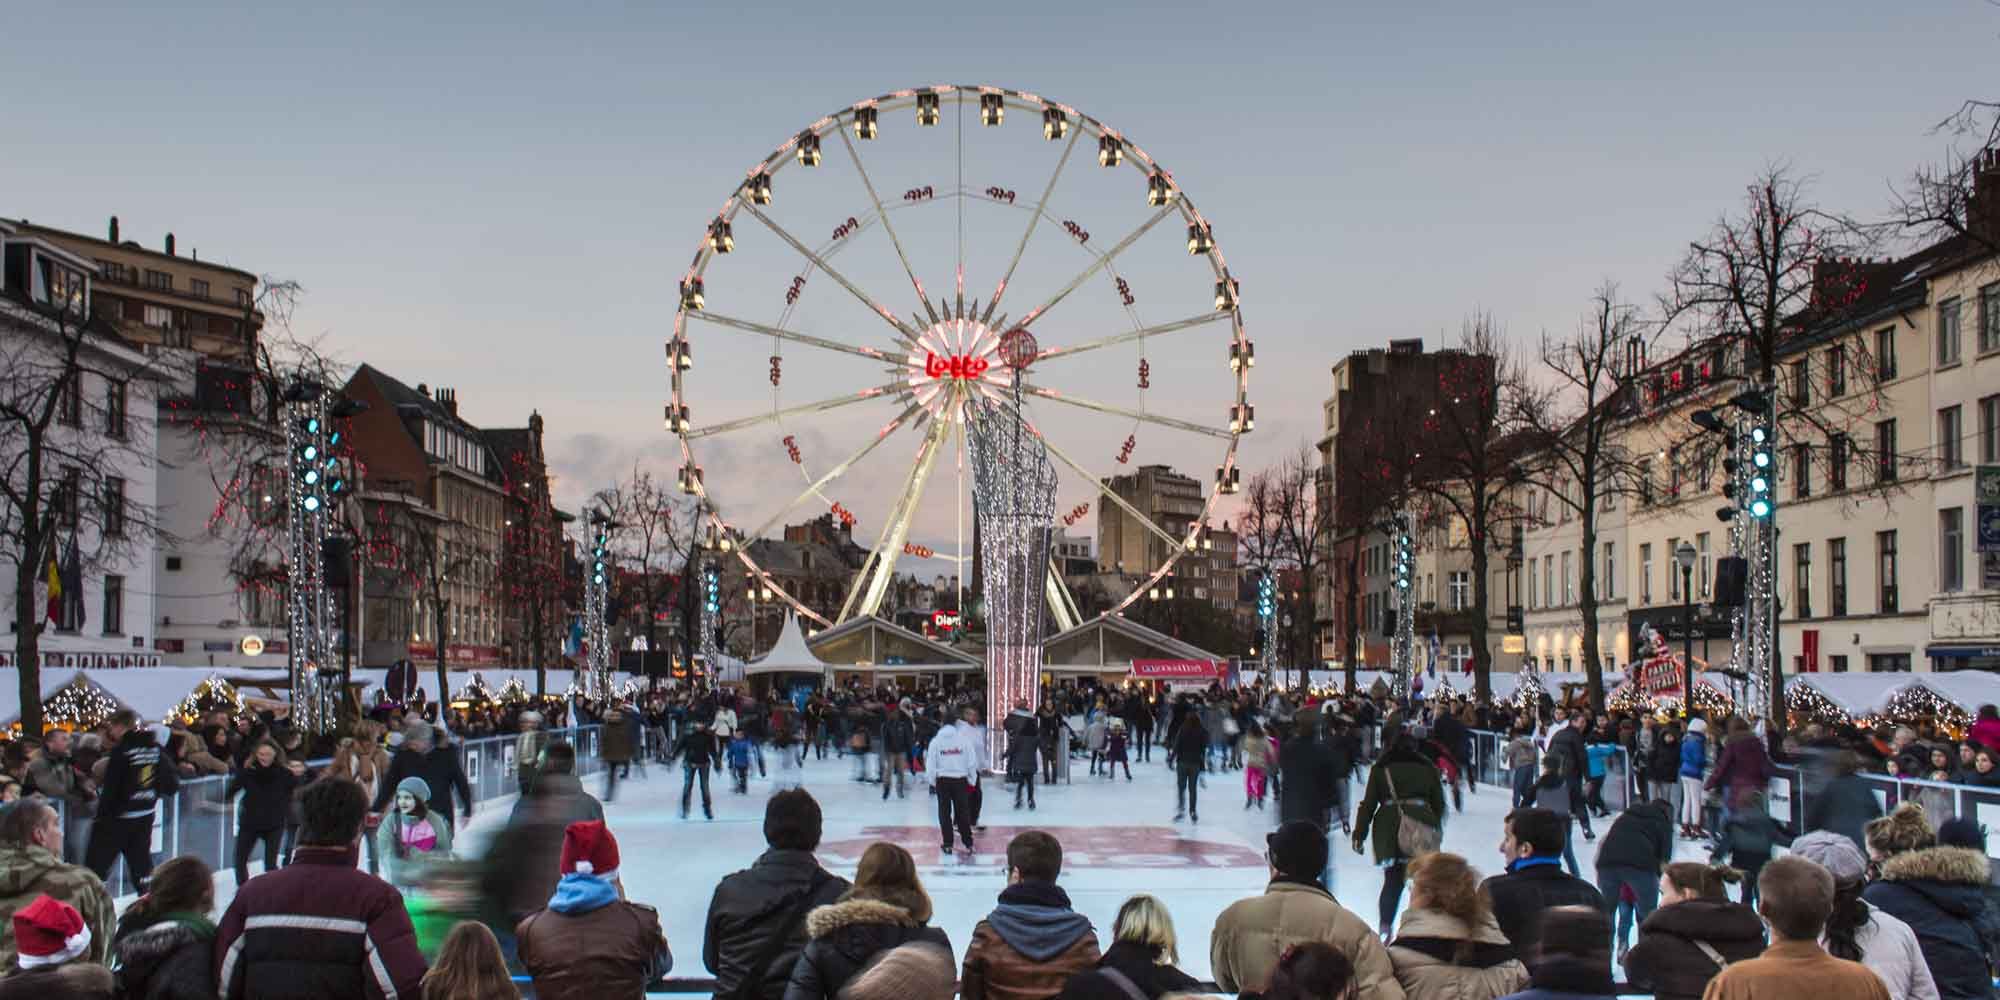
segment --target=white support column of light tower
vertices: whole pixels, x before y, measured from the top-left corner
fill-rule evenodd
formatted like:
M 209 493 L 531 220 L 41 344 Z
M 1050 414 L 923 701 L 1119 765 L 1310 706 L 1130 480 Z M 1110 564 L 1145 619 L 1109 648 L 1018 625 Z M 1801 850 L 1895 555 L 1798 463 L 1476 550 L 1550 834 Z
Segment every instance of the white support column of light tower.
M 328 475 L 333 459 L 329 453 L 325 388 L 304 378 L 293 382 L 284 395 L 289 470 L 287 655 L 292 719 L 311 733 L 327 732 L 335 721 L 331 695 L 323 686 L 320 670 L 329 664 L 331 606 L 324 578 L 323 545 L 330 529 Z
M 1775 534 L 1773 507 L 1765 507 L 1760 517 L 1756 503 L 1775 505 L 1776 450 L 1770 427 L 1755 415 L 1739 419 L 1733 436 L 1731 482 L 1734 514 L 1731 518 L 1732 549 L 1747 562 L 1744 602 L 1732 618 L 1732 667 L 1744 676 L 1736 711 L 1755 721 L 1766 714 L 1771 690 L 1780 680 L 1776 673 L 1775 626 L 1776 619 Z
M 1270 572 L 1267 568 L 1258 578 L 1257 611 L 1260 623 L 1261 646 L 1260 668 L 1265 681 L 1274 685 L 1278 683 L 1275 675 L 1276 657 L 1275 652 L 1277 619 L 1275 596 L 1275 583 Z
M 702 601 L 699 621 L 701 649 L 712 682 L 721 673 L 717 632 L 720 624 L 721 602 L 719 569 L 713 564 L 704 562 L 701 569 Z
M 1392 518 L 1393 593 L 1396 618 L 1391 644 L 1392 697 L 1399 701 L 1409 696 L 1415 666 L 1414 661 L 1415 648 L 1413 612 L 1415 606 L 1414 577 L 1414 513 L 1400 510 Z
M 594 513 L 588 522 L 591 533 L 591 565 L 585 588 L 585 616 L 584 629 L 587 643 L 586 668 L 581 688 L 585 697 L 601 703 L 609 696 L 611 686 L 610 673 L 611 655 L 607 617 L 608 587 L 613 569 L 608 546 L 610 522 L 602 513 Z

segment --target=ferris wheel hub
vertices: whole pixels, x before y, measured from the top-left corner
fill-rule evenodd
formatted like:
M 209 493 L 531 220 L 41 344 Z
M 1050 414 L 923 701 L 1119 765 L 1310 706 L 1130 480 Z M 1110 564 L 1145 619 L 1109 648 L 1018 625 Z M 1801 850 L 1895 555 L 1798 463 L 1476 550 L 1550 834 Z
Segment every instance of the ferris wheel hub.
M 969 317 L 943 319 L 920 332 L 914 349 L 906 357 L 905 368 L 911 396 L 936 420 L 964 421 L 966 405 L 983 400 L 1000 401 L 1011 377 L 1006 362 L 1000 355 L 1001 337 L 983 323 Z

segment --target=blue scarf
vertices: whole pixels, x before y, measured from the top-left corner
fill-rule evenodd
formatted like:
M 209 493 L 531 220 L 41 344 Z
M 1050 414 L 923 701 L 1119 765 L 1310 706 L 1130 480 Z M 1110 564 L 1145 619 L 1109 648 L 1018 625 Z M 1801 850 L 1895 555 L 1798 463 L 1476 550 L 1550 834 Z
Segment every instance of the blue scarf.
M 1514 873 L 1526 868 L 1538 866 L 1559 866 L 1562 862 L 1560 855 L 1550 856 L 1533 856 L 1523 859 L 1518 859 L 1509 863 L 1506 870 L 1510 873 Z
M 618 901 L 618 889 L 607 879 L 584 873 L 570 873 L 562 876 L 548 906 L 551 911 L 568 915 L 576 915 L 593 911 Z

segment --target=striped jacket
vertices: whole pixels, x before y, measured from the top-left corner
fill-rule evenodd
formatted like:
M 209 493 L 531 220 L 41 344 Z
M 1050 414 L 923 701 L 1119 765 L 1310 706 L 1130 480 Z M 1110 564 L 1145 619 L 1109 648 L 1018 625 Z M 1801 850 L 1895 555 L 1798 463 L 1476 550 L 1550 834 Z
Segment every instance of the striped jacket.
M 299 846 L 291 866 L 253 878 L 239 890 L 218 926 L 216 941 L 217 981 L 221 998 L 268 1000 L 418 999 L 426 966 L 400 892 L 356 867 L 357 847 Z

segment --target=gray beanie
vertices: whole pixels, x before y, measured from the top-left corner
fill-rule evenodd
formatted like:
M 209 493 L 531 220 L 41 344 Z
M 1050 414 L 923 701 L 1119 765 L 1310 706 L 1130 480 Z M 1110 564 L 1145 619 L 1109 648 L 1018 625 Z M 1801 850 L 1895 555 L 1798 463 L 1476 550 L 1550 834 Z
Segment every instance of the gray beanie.
M 431 791 L 427 782 L 421 777 L 411 776 L 403 779 L 396 787 L 397 793 L 408 792 L 419 802 L 428 803 L 431 797 Z
M 1824 867 L 1838 883 L 1860 881 L 1866 875 L 1867 859 L 1851 839 L 1843 835 L 1829 831 L 1815 831 L 1796 838 L 1790 848 L 1790 853 Z

